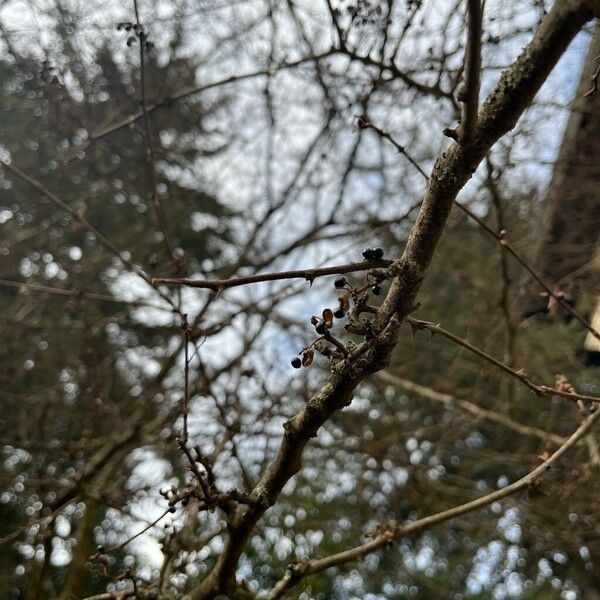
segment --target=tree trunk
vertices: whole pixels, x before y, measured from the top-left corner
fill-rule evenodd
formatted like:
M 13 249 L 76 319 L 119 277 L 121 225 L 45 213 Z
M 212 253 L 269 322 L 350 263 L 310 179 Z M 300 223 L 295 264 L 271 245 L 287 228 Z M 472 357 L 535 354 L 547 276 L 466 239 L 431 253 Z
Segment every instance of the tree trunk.
M 600 54 L 600 26 L 597 26 L 584 63 L 581 77 L 548 192 L 539 237 L 540 242 L 533 261 L 537 271 L 545 281 L 564 293 L 567 301 L 576 302 L 579 290 L 585 283 L 593 280 L 592 263 L 598 244 L 600 213 L 600 104 L 600 90 L 586 95 L 592 86 L 592 75 L 598 66 L 598 58 Z M 539 295 L 539 284 L 529 279 L 522 290 L 526 301 L 522 304 L 524 316 L 548 311 L 548 300 Z

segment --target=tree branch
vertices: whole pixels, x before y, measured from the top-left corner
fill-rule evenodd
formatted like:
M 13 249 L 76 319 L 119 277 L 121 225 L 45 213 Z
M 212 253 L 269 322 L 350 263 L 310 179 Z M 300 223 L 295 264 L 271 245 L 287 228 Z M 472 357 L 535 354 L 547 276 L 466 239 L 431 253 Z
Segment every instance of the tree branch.
M 139 29 L 138 37 L 139 47 L 140 73 L 140 92 L 145 131 L 146 135 L 146 153 L 148 172 L 148 184 L 151 202 L 154 207 L 156 215 L 158 227 L 163 236 L 168 256 L 174 261 L 173 250 L 170 242 L 166 217 L 157 190 L 157 183 L 155 153 L 153 145 L 151 127 L 148 107 L 146 85 L 145 53 L 147 40 L 147 35 L 140 21 L 138 5 L 138 0 L 133 0 L 136 22 Z
M 0 167 L 11 173 L 32 187 L 39 193 L 47 198 L 56 206 L 68 214 L 82 225 L 86 229 L 96 237 L 100 244 L 122 264 L 126 270 L 138 276 L 151 287 L 154 289 L 151 280 L 142 269 L 123 256 L 125 255 L 120 251 L 84 217 L 54 194 L 47 189 L 38 181 L 29 176 L 16 167 L 12 165 L 0 160 Z M 158 290 L 161 297 L 175 310 L 177 310 L 171 298 Z
M 417 394 L 422 397 L 451 408 L 457 408 L 464 412 L 468 413 L 479 419 L 484 419 L 501 425 L 521 435 L 535 437 L 545 442 L 550 442 L 557 446 L 563 445 L 567 438 L 538 428 L 525 425 L 514 420 L 504 414 L 484 408 L 472 402 L 457 398 L 450 394 L 438 392 L 430 387 L 424 386 L 393 374 L 385 370 L 377 373 L 377 378 L 385 382 Z
M 433 334 L 438 334 L 450 340 L 456 344 L 468 350 L 513 377 L 539 396 L 546 395 L 558 395 L 573 400 L 580 400 L 585 402 L 600 403 L 600 397 L 578 394 L 543 385 L 538 385 L 531 381 L 524 370 L 516 370 L 470 343 L 464 339 L 442 328 L 440 325 L 425 321 L 407 317 L 406 320 L 410 325 L 416 329 L 425 329 L 429 331 Z
M 389 266 L 395 274 L 389 291 L 376 317 L 374 325 L 374 339 L 362 343 L 368 345 L 367 351 L 353 353 L 354 359 L 345 359 L 334 366 L 333 372 L 321 388 L 300 411 L 284 424 L 284 435 L 276 455 L 252 492 L 261 500 L 256 505 L 238 507 L 229 522 L 229 535 L 212 571 L 191 593 L 192 600 L 214 599 L 220 593 L 231 594 L 236 588 L 235 571 L 240 557 L 259 519 L 276 500 L 286 483 L 300 469 L 302 456 L 305 446 L 327 420 L 350 403 L 356 386 L 370 374 L 386 367 L 398 336 L 398 326 L 414 308 L 416 298 L 456 196 L 470 178 L 493 144 L 513 127 L 531 101 L 566 48 L 581 28 L 594 15 L 586 2 L 581 0 L 555 3 L 543 20 L 536 34 L 511 67 L 504 72 L 497 86 L 481 108 L 479 123 L 470 142 L 451 145 L 436 162 L 430 177 L 422 206 L 401 258 Z
M 186 89 L 166 97 L 159 101 L 147 105 L 146 110 L 148 115 L 161 108 L 167 108 L 175 102 L 188 98 L 194 95 L 233 83 L 257 77 L 272 75 L 276 71 L 290 69 L 310 61 L 318 61 L 335 53 L 336 49 L 332 48 L 321 53 L 301 58 L 294 61 L 284 62 L 276 66 L 257 70 L 243 74 L 230 76 L 223 79 L 199 86 Z M 87 144 L 77 149 L 77 154 L 88 148 L 96 141 L 108 135 L 133 124 L 144 116 L 144 111 L 140 110 L 118 121 L 109 124 L 89 134 Z M 72 160 L 73 156 L 65 158 L 65 162 Z
M 474 500 L 415 521 L 404 526 L 392 524 L 381 534 L 371 541 L 348 550 L 323 558 L 298 563 L 290 566 L 283 577 L 274 587 L 268 596 L 268 600 L 276 600 L 283 597 L 287 591 L 305 577 L 345 563 L 358 560 L 389 545 L 393 542 L 427 529 L 438 524 L 485 507 L 506 497 L 522 490 L 534 483 L 545 473 L 570 449 L 586 436 L 600 417 L 600 409 L 584 420 L 578 428 L 550 457 L 522 478 L 503 488 Z
M 388 260 L 370 260 L 328 267 L 275 272 L 217 280 L 199 280 L 184 278 L 156 278 L 152 280 L 153 285 L 175 285 L 208 289 L 216 291 L 249 284 L 270 281 L 293 279 L 305 279 L 311 283 L 317 278 L 330 275 L 351 273 L 376 268 L 386 268 L 393 262 Z

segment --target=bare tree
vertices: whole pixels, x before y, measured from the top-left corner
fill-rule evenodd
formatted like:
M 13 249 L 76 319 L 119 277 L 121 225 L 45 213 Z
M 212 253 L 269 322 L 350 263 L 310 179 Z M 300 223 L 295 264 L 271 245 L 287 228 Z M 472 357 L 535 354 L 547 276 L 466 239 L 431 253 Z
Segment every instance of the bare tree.
M 519 173 L 511 174 L 519 149 L 536 148 L 535 133 L 549 131 L 537 107 L 564 113 L 562 104 L 535 100 L 572 43 L 600 14 L 598 0 L 541 3 L 425 2 L 223 3 L 183 1 L 151 8 L 138 1 L 89 14 L 93 35 L 73 34 L 85 26 L 62 1 L 35 15 L 56 24 L 33 52 L 2 24 L 6 70 L 11 76 L 6 110 L 25 118 L 33 114 L 52 133 L 32 142 L 18 125 L 5 125 L 0 140 L 2 185 L 11 199 L 0 213 L 8 228 L 2 284 L 7 318 L 0 332 L 6 342 L 2 431 L 6 456 L 2 522 L 11 524 L 0 540 L 19 556 L 5 588 L 18 597 L 111 599 L 136 598 L 275 598 L 329 594 L 363 558 L 365 573 L 389 572 L 422 540 L 447 557 L 458 544 L 475 570 L 474 548 L 492 535 L 483 517 L 477 534 L 467 531 L 478 510 L 501 512 L 504 501 L 525 491 L 542 499 L 516 502 L 538 529 L 528 532 L 541 552 L 587 557 L 575 584 L 564 574 L 562 589 L 594 589 L 593 561 L 599 532 L 593 516 L 600 451 L 592 429 L 599 418 L 596 373 L 579 375 L 572 363 L 572 336 L 600 336 L 584 312 L 555 285 L 563 270 L 530 260 L 522 242 L 534 230 Z M 512 281 L 525 275 L 573 321 L 552 331 L 551 343 L 519 322 Z M 436 590 L 436 561 L 429 557 L 425 576 L 406 568 L 426 596 L 454 597 L 474 585 L 463 568 Z M 568 217 L 574 205 L 554 210 L 565 237 L 577 239 Z M 558 510 L 569 517 L 553 529 L 558 549 L 542 545 Z M 405 597 L 387 578 L 378 582 L 388 597 Z M 575 103 L 597 102 L 597 69 L 587 97 Z M 438 544 L 427 538 L 442 522 L 448 528 Z M 587 232 L 597 232 L 592 191 Z M 151 567 L 152 549 L 161 564 Z

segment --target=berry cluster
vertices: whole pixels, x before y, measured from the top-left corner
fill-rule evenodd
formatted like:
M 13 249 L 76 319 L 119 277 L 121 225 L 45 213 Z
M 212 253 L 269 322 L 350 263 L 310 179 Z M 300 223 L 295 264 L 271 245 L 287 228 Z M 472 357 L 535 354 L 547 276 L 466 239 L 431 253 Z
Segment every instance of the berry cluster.
M 379 260 L 383 259 L 384 253 L 382 248 L 377 248 L 373 249 L 371 248 L 367 248 L 362 252 L 362 256 L 367 260 Z
M 322 317 L 312 316 L 310 322 L 315 327 L 315 331 L 320 337 L 309 346 L 301 351 L 300 356 L 294 357 L 291 361 L 292 367 L 297 369 L 308 366 L 313 362 L 315 349 L 328 358 L 332 358 L 335 354 L 331 346 L 335 347 L 339 350 L 345 351 L 343 345 L 333 337 L 329 330 L 333 327 L 335 314 L 340 315 L 335 318 L 343 318 L 345 314 L 344 310 L 339 309 L 334 312 L 331 309 L 327 308 L 322 311 Z
M 127 22 L 119 22 L 115 28 L 119 31 L 131 32 L 135 35 L 131 35 L 126 39 L 127 46 L 132 46 L 135 42 L 137 38 L 146 51 L 150 51 L 154 48 L 154 44 L 148 40 L 148 36 L 144 30 L 143 26 L 137 23 Z
M 384 269 L 375 268 L 366 271 L 364 284 L 359 287 L 354 287 L 349 283 L 347 278 L 341 275 L 334 280 L 334 284 L 339 306 L 334 310 L 327 308 L 323 310 L 321 317 L 312 316 L 310 321 L 316 332 L 320 337 L 307 347 L 291 360 L 292 367 L 296 369 L 309 366 L 313 362 L 315 350 L 329 359 L 342 358 L 348 354 L 347 347 L 334 337 L 330 331 L 334 325 L 334 319 L 342 319 L 350 317 L 344 328 L 353 333 L 364 333 L 369 331 L 370 321 L 360 321 L 359 316 L 365 312 L 374 313 L 378 309 L 368 304 L 369 292 L 378 297 L 382 291 L 380 283 L 389 276 Z M 381 248 L 367 248 L 361 253 L 365 259 L 371 261 L 382 261 L 384 253 Z

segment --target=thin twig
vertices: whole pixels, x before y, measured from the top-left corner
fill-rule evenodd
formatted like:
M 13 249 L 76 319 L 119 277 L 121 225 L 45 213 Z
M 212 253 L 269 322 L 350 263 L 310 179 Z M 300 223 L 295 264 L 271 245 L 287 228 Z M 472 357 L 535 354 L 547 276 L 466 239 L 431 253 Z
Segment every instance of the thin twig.
M 184 352 L 184 386 L 183 409 L 182 408 L 183 416 L 183 443 L 187 445 L 188 439 L 188 421 L 189 399 L 189 342 L 190 332 L 187 318 L 187 314 L 183 314 L 182 325 Z
M 344 46 L 336 51 L 347 56 L 351 59 L 361 62 L 366 65 L 376 67 L 382 71 L 388 71 L 393 77 L 398 79 L 403 82 L 406 86 L 423 94 L 437 98 L 445 98 L 449 100 L 454 104 L 454 99 L 451 92 L 443 89 L 437 84 L 429 85 L 416 80 L 396 66 L 393 62 L 381 62 L 369 55 L 362 56 L 356 51 Z
M 205 478 L 198 468 L 196 461 L 187 447 L 187 444 L 182 440 L 178 438 L 177 442 L 187 459 L 191 470 L 198 482 L 203 493 L 206 504 L 209 505 L 212 503 L 212 496 L 209 487 Z
M 167 509 L 158 517 L 141 530 L 123 542 L 112 547 L 106 550 L 107 553 L 117 552 L 121 550 L 130 543 L 156 525 L 169 513 L 169 510 Z
M 12 165 L 0 160 L 0 166 L 20 179 L 28 184 L 41 194 L 84 226 L 84 228 L 94 235 L 101 245 L 111 254 L 116 257 L 126 270 L 138 276 L 142 279 L 151 287 L 155 289 L 150 278 L 142 269 L 123 256 L 123 253 L 120 251 L 84 217 L 37 181 L 26 174 L 16 167 Z M 174 303 L 169 296 L 157 290 L 161 297 L 171 306 L 175 309 Z
M 579 442 L 591 429 L 600 417 L 600 409 L 584 420 L 574 433 L 546 460 L 519 480 L 503 488 L 469 502 L 454 507 L 415 521 L 406 525 L 390 524 L 385 531 L 371 541 L 353 548 L 324 558 L 300 562 L 290 565 L 286 573 L 277 583 L 268 595 L 268 600 L 276 600 L 283 597 L 289 589 L 296 585 L 300 580 L 308 576 L 342 564 L 358 560 L 389 545 L 393 542 L 427 529 L 438 524 L 488 506 L 506 497 L 525 489 L 533 484 L 557 462 L 565 453 Z
M 417 162 L 407 151 L 405 147 L 400 144 L 387 132 L 372 123 L 365 115 L 358 117 L 358 126 L 362 129 L 370 129 L 374 131 L 383 138 L 389 141 L 396 149 L 399 153 L 406 157 L 406 158 L 410 163 L 423 177 L 427 182 L 428 177 L 424 170 L 420 166 Z
M 567 312 L 580 322 L 584 328 L 590 332 L 595 337 L 600 341 L 600 334 L 586 319 L 567 303 L 561 295 L 554 292 L 541 278 L 535 271 L 520 255 L 511 244 L 507 240 L 505 231 L 496 232 L 490 227 L 467 207 L 455 199 L 454 204 L 478 224 L 484 230 L 497 241 L 523 266 L 545 291 L 551 297 Z M 401 153 L 408 157 L 402 146 L 395 141 L 390 134 L 376 127 L 370 126 L 371 128 L 393 144 Z M 427 180 L 427 176 L 423 170 L 411 161 L 412 164 L 417 167 L 422 176 Z
M 509 366 L 513 366 L 515 358 L 515 328 L 510 308 L 510 290 L 512 282 L 510 275 L 506 249 L 502 247 L 500 253 L 500 268 L 502 279 L 502 286 L 500 296 L 500 304 L 504 318 L 506 335 L 506 361 Z M 489 154 L 486 160 L 487 174 L 486 181 L 496 213 L 498 231 L 505 231 L 505 225 L 502 199 L 495 179 L 493 175 L 494 168 Z
M 377 373 L 377 378 L 390 384 L 415 393 L 424 398 L 442 404 L 447 407 L 457 408 L 479 419 L 484 419 L 501 425 L 521 435 L 535 437 L 545 442 L 550 442 L 558 447 L 565 442 L 567 438 L 538 428 L 525 425 L 514 420 L 504 414 L 484 408 L 472 402 L 458 398 L 450 394 L 438 392 L 430 387 L 421 385 L 410 380 L 402 378 L 384 370 Z
M 130 301 L 117 298 L 109 295 L 96 293 L 77 289 L 59 288 L 23 282 L 0 279 L 0 286 L 11 287 L 27 290 L 28 291 L 52 294 L 71 297 L 78 299 L 92 300 L 122 304 L 132 306 L 133 308 L 144 307 L 172 312 L 171 308 L 139 300 Z
M 227 279 L 206 280 L 182 278 L 156 278 L 152 280 L 153 285 L 175 285 L 208 289 L 215 291 L 254 283 L 298 278 L 308 280 L 311 284 L 314 279 L 324 276 L 362 271 L 374 268 L 386 268 L 393 262 L 384 259 L 349 263 L 330 267 L 274 272 L 247 276 L 235 277 Z
M 139 30 L 138 38 L 140 53 L 140 92 L 143 116 L 146 135 L 146 150 L 148 170 L 148 178 L 151 204 L 152 202 L 156 213 L 158 226 L 163 236 L 167 252 L 172 261 L 174 260 L 172 247 L 169 239 L 167 223 L 164 211 L 157 190 L 157 180 L 155 162 L 155 154 L 152 139 L 152 134 L 147 99 L 145 65 L 145 52 L 147 36 L 140 20 L 137 0 L 133 0 L 136 20 Z
M 575 318 L 595 337 L 600 341 L 600 333 L 581 315 L 567 303 L 561 295 L 554 292 L 543 280 L 539 275 L 521 256 L 508 240 L 506 231 L 496 232 L 490 227 L 480 218 L 472 212 L 469 208 L 458 202 L 454 202 L 457 206 L 491 236 L 499 242 L 538 283 L 545 291 L 550 296 L 559 303 L 561 307 Z
M 539 396 L 548 395 L 557 395 L 568 399 L 579 400 L 586 402 L 600 403 L 600 397 L 586 395 L 569 392 L 543 385 L 537 385 L 531 380 L 523 370 L 516 370 L 482 350 L 471 344 L 465 340 L 444 329 L 438 324 L 426 321 L 415 319 L 411 317 L 406 317 L 406 322 L 416 329 L 425 329 L 429 331 L 433 334 L 438 334 L 450 340 L 490 363 L 519 381 Z

